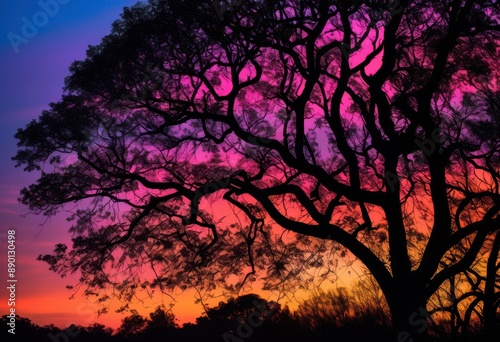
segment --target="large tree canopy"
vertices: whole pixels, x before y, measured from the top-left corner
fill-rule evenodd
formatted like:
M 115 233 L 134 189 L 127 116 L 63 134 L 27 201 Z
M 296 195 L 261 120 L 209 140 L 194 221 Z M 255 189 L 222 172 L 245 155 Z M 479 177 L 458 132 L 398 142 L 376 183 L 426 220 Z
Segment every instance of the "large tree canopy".
M 267 289 L 288 291 L 334 276 L 338 260 L 352 256 L 360 260 L 376 279 L 387 300 L 396 327 L 406 330 L 409 316 L 428 301 L 447 279 L 467 270 L 483 252 L 500 223 L 499 61 L 500 9 L 495 0 L 348 1 L 326 0 L 173 1 L 151 0 L 126 9 L 100 45 L 89 47 L 86 60 L 73 62 L 62 99 L 16 135 L 20 148 L 14 159 L 28 171 L 42 171 L 38 182 L 22 190 L 21 200 L 35 212 L 53 215 L 64 207 L 73 210 L 73 247 L 58 244 L 53 255 L 40 256 L 59 274 L 79 271 L 89 294 L 111 286 L 128 300 L 137 288 L 162 289 L 197 287 L 209 291 L 221 286 L 231 291 L 259 279 Z

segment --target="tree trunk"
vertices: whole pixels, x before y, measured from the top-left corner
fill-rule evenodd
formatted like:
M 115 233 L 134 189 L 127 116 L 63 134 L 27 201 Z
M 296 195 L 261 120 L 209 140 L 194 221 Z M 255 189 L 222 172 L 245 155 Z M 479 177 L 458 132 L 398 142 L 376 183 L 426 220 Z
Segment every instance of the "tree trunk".
M 393 325 L 397 333 L 396 341 L 401 342 L 410 342 L 431 341 L 429 334 L 429 325 L 430 315 L 426 309 L 426 300 L 420 294 L 424 291 L 416 291 L 414 285 L 409 285 L 404 287 L 398 287 L 393 293 L 388 296 L 386 295 L 392 318 Z
M 487 341 L 495 341 L 498 330 L 497 325 L 497 320 L 496 316 L 497 308 L 495 305 L 495 286 L 497 274 L 497 265 L 500 248 L 500 232 L 498 232 L 495 237 L 488 259 L 487 264 L 486 281 L 485 288 L 484 305 L 483 314 L 485 322 L 485 332 Z

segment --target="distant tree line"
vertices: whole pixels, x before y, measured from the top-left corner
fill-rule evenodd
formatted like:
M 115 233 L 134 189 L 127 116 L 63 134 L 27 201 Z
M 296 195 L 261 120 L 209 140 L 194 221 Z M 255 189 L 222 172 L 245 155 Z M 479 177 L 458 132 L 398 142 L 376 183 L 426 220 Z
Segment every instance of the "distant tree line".
M 342 287 L 326 291 L 322 290 L 315 290 L 310 298 L 306 300 L 292 313 L 289 308 L 272 301 L 267 301 L 254 294 L 246 295 L 219 303 L 216 307 L 208 308 L 204 314 L 196 319 L 195 323 L 184 323 L 181 328 L 176 321 L 175 315 L 163 307 L 159 307 L 146 318 L 133 309 L 128 317 L 124 318 L 119 328 L 115 330 L 95 322 L 87 327 L 73 325 L 63 329 L 56 327 L 52 324 L 41 327 L 33 323 L 27 318 L 17 317 L 16 328 L 16 338 L 28 338 L 32 341 L 71 342 L 89 341 L 96 342 L 119 341 L 133 342 L 138 341 L 160 341 L 183 342 L 199 341 L 214 342 L 256 342 L 297 340 L 302 341 L 336 341 L 397 340 L 398 336 L 407 336 L 392 329 L 387 305 L 382 300 L 376 300 L 382 294 L 367 282 L 360 282 L 359 286 L 348 289 Z M 435 341 L 479 341 L 486 340 L 480 321 L 469 323 L 470 329 L 457 335 L 449 321 L 429 319 L 424 326 Z M 6 327 L 7 317 L 5 314 L 2 318 L 2 326 Z M 2 341 L 7 334 L 7 329 L 2 329 Z M 498 330 L 496 337 L 500 337 Z

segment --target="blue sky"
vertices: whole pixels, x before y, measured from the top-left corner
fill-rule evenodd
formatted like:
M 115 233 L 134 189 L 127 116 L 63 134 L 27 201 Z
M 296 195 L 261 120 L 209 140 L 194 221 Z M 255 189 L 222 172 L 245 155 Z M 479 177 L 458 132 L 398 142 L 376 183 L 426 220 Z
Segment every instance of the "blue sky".
M 59 0 L 58 9 L 52 0 L 40 0 L 44 4 L 51 3 L 52 16 L 46 14 L 38 0 L 3 0 L 0 4 L 0 159 L 0 251 L 6 251 L 5 232 L 15 228 L 17 237 L 18 313 L 24 317 L 28 317 L 38 324 L 57 323 L 65 326 L 73 315 L 76 322 L 86 317 L 79 311 L 90 312 L 81 308 L 76 310 L 76 305 L 65 303 L 70 293 L 63 287 L 69 282 L 48 271 L 48 265 L 34 260 L 38 255 L 52 252 L 55 242 L 68 241 L 67 226 L 64 214 L 45 222 L 46 218 L 28 215 L 28 209 L 17 202 L 21 188 L 33 182 L 37 175 L 24 172 L 19 168 L 15 168 L 11 158 L 16 152 L 15 132 L 39 116 L 42 110 L 47 109 L 49 104 L 60 99 L 65 78 L 71 62 L 85 58 L 85 52 L 88 46 L 98 44 L 103 37 L 110 32 L 112 22 L 118 18 L 124 7 L 134 5 L 137 0 Z M 27 20 L 32 23 L 37 20 L 40 25 L 37 33 L 18 46 L 16 52 L 9 38 L 13 34 L 23 38 L 23 27 Z M 0 315 L 7 314 L 6 299 L 7 293 L 3 286 L 0 292 Z M 0 275 L 6 270 L 6 258 L 0 258 Z M 35 305 L 40 309 L 34 310 Z

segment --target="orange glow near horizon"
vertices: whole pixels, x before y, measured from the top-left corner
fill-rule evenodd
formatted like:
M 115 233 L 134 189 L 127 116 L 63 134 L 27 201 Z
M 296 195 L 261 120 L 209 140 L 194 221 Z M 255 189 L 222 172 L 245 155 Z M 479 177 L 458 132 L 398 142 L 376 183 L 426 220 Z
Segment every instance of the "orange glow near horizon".
M 74 291 L 69 290 L 64 287 L 72 281 L 77 281 L 77 277 L 62 278 L 51 272 L 45 271 L 38 283 L 46 285 L 42 287 L 29 281 L 27 276 L 20 278 L 17 287 L 16 314 L 23 318 L 29 319 L 35 324 L 42 326 L 53 325 L 60 328 L 65 328 L 72 324 L 85 327 L 98 323 L 116 330 L 120 325 L 122 320 L 130 314 L 129 312 L 117 313 L 120 303 L 115 299 L 106 305 L 108 312 L 99 316 L 97 313 L 102 307 L 92 302 L 93 297 L 85 298 L 79 293 L 72 299 L 68 299 Z M 195 323 L 196 318 L 203 315 L 203 305 L 196 302 L 196 291 L 192 290 L 174 293 L 175 303 L 166 295 L 154 295 L 151 299 L 144 293 L 138 293 L 138 299 L 130 307 L 146 318 L 159 306 L 163 306 L 167 309 L 173 304 L 171 309 L 177 319 L 177 323 L 181 326 L 185 323 Z M 288 306 L 292 311 L 296 309 L 302 300 L 308 299 L 313 289 L 309 291 L 297 291 L 294 300 L 285 298 L 278 300 L 275 294 L 260 289 L 259 284 L 255 284 L 254 290 L 248 288 L 240 295 L 252 293 L 256 294 L 267 300 L 277 300 L 283 307 Z M 340 271 L 341 275 L 334 284 L 326 284 L 321 287 L 325 290 L 334 287 L 348 287 L 352 281 L 357 279 L 357 274 L 348 270 Z M 215 307 L 220 302 L 229 299 L 219 295 L 204 302 L 207 307 Z M 7 312 L 9 308 L 6 301 L 1 301 L 0 306 L 0 311 Z

